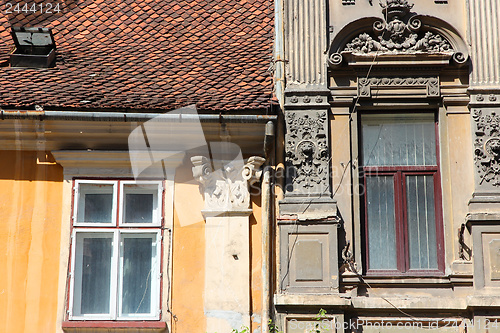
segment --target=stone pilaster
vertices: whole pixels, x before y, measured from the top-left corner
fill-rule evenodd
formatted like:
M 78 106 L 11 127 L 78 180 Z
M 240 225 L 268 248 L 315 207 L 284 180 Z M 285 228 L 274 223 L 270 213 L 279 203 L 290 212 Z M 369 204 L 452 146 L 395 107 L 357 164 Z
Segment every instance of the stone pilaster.
M 329 113 L 328 90 L 311 89 L 307 90 L 288 90 L 285 96 L 285 123 L 286 127 L 285 142 L 286 183 L 285 192 L 285 199 L 280 204 L 280 215 L 296 215 L 301 219 L 320 219 L 337 215 L 335 201 L 331 199 L 330 178 Z
M 320 219 L 336 215 L 336 207 L 331 197 L 330 181 L 329 136 L 329 101 L 330 92 L 327 87 L 327 76 L 326 53 L 327 48 L 326 19 L 327 15 L 326 0 L 286 0 L 284 4 L 284 27 L 286 58 L 286 82 L 284 110 L 285 114 L 285 150 L 286 178 L 285 199 L 280 204 L 280 215 L 297 215 L 299 219 Z
M 500 130 L 499 126 L 500 116 L 500 53 L 498 45 L 500 45 L 500 4 L 498 0 L 486 0 L 482 1 L 468 1 L 469 25 L 471 52 L 472 70 L 470 76 L 470 89 L 469 87 L 471 116 L 473 139 L 475 183 L 475 189 L 473 197 L 470 201 L 470 211 L 484 213 L 493 212 L 500 212 Z
M 250 298 L 250 234 L 249 215 L 251 214 L 249 185 L 260 179 L 261 172 L 260 167 L 264 162 L 264 158 L 255 156 L 248 159 L 245 164 L 243 160 L 226 163 L 220 169 L 213 171 L 209 160 L 201 155 L 192 158 L 194 178 L 201 183 L 205 201 L 205 206 L 202 212 L 206 220 L 205 231 L 205 282 L 204 307 L 207 320 L 206 332 L 230 332 L 233 328 L 240 329 L 241 325 L 250 326 L 251 307 Z
M 472 88 L 493 87 L 500 90 L 500 53 L 499 49 L 500 41 L 500 2 L 497 0 L 483 0 L 479 1 L 467 1 L 469 17 L 469 26 L 471 50 L 472 69 L 470 80 L 470 85 Z
M 322 86 L 326 84 L 326 69 L 324 57 L 327 46 L 326 23 L 326 1 L 322 0 L 286 0 L 284 3 L 285 22 L 284 27 L 285 33 L 286 71 L 287 87 L 313 85 Z
M 500 212 L 500 91 L 495 92 L 491 91 L 485 95 L 477 93 L 471 94 L 471 102 L 470 102 L 472 126 L 474 159 L 474 171 L 475 189 L 473 197 L 470 201 L 470 208 L 471 212 Z

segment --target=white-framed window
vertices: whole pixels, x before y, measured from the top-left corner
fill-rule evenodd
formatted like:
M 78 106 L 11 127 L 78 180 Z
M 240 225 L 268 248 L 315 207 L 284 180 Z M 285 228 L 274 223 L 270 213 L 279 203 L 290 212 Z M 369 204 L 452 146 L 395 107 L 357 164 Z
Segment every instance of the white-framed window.
M 74 194 L 70 284 L 68 310 L 70 320 L 160 320 L 161 251 L 162 247 L 162 209 L 163 189 L 162 182 L 157 181 L 91 180 L 74 180 Z

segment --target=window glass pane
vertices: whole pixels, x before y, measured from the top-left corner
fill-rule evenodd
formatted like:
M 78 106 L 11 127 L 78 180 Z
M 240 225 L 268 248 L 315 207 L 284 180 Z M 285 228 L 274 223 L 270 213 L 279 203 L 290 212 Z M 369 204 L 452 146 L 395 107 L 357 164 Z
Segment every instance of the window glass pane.
M 126 184 L 124 187 L 124 217 L 123 219 L 124 223 L 156 223 L 155 218 L 155 214 L 158 204 L 158 187 L 156 184 L 152 185 L 144 185 Z
M 413 176 L 406 176 L 407 217 L 408 221 L 409 254 L 410 262 L 410 269 L 437 269 L 436 229 L 434 199 L 434 184 L 432 175 L 417 175 Z
M 433 114 L 404 114 L 392 115 L 387 114 L 383 115 L 361 115 L 362 129 L 362 162 L 364 166 L 389 166 L 436 165 L 435 123 Z
M 75 315 L 96 314 L 110 314 L 110 293 L 111 271 L 112 243 L 112 234 L 90 235 L 89 234 L 77 233 L 76 242 L 75 283 Z
M 96 223 L 112 223 L 113 221 L 112 217 L 113 207 L 113 184 L 79 184 L 79 190 L 77 214 L 77 222 Z
M 392 176 L 368 176 L 366 179 L 367 188 L 366 189 L 368 234 L 369 269 L 397 269 L 396 241 L 395 218 L 394 189 L 394 181 Z
M 156 278 L 153 274 L 153 244 L 155 236 L 148 235 L 147 237 L 136 237 L 128 235 L 123 238 L 123 248 L 122 252 L 123 258 L 122 295 L 122 314 L 126 315 L 135 314 L 149 314 L 152 310 L 151 306 L 152 296 L 152 282 Z

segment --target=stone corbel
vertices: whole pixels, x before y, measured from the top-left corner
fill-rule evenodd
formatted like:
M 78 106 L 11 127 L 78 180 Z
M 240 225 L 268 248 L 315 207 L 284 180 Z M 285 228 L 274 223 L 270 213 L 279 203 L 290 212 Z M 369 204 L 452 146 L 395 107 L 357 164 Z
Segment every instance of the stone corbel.
M 249 184 L 251 185 L 259 181 L 262 175 L 262 171 L 260 168 L 265 161 L 265 159 L 261 157 L 257 156 L 251 156 L 247 161 L 243 168 L 242 173 L 243 178 L 248 181 Z
M 193 173 L 193 177 L 199 182 L 202 184 L 206 184 L 205 183 L 209 177 L 212 170 L 211 166 L 207 158 L 203 156 L 196 156 L 191 158 L 191 161 L 194 166 L 192 169 Z
M 223 168 L 213 171 L 209 160 L 203 156 L 193 156 L 190 161 L 194 164 L 192 169 L 194 178 L 203 185 L 203 189 L 205 202 L 204 213 L 223 213 L 248 212 L 250 205 L 250 197 L 249 186 L 259 180 L 262 172 L 260 169 L 261 165 L 265 162 L 264 158 L 257 156 L 250 157 L 244 165 L 239 164 L 234 162 L 225 164 Z

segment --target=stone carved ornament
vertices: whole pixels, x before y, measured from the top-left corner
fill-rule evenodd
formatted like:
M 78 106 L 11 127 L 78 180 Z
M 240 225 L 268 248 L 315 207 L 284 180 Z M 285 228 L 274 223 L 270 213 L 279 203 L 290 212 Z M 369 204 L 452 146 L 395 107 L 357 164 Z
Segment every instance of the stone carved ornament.
M 360 97 L 371 97 L 371 89 L 375 87 L 400 87 L 425 86 L 426 90 L 427 96 L 432 97 L 441 95 L 440 94 L 439 77 L 373 77 L 369 78 L 358 78 L 358 93 Z
M 195 156 L 190 159 L 194 166 L 192 169 L 194 178 L 204 186 L 205 210 L 226 211 L 235 211 L 250 208 L 250 194 L 248 188 L 248 183 L 252 184 L 259 180 L 262 172 L 260 168 L 265 161 L 263 157 L 254 156 L 250 157 L 245 164 L 231 163 L 226 164 L 222 169 L 213 171 L 210 161 L 205 156 Z
M 366 33 L 361 34 L 352 41 L 346 45 L 346 51 L 365 53 L 369 53 L 374 51 L 413 52 L 417 51 L 430 52 L 445 52 L 453 50 L 445 38 L 439 35 L 429 31 L 425 32 L 422 37 L 418 35 L 421 25 L 421 21 L 413 16 L 405 20 L 413 6 L 409 4 L 407 0 L 387 0 L 385 4 L 380 3 L 385 20 L 381 21 L 376 21 L 373 26 L 373 30 L 378 39 L 378 42 Z
M 323 194 L 328 187 L 328 159 L 329 157 L 326 130 L 327 114 L 325 111 L 314 111 L 306 112 L 302 111 L 294 112 L 287 112 L 286 119 L 287 124 L 286 145 L 286 161 L 288 169 L 292 169 L 290 182 L 293 187 L 291 192 L 308 194 L 312 193 Z
M 436 33 L 429 31 L 420 31 L 422 24 L 420 20 L 414 15 L 409 14 L 414 4 L 410 5 L 407 0 L 387 0 L 380 2 L 384 19 L 377 21 L 373 24 L 373 33 L 362 33 L 346 44 L 343 52 L 349 52 L 357 54 L 367 54 L 379 51 L 397 53 L 413 53 L 417 52 L 438 53 L 448 52 L 453 53 L 453 49 L 449 42 L 442 36 Z M 331 56 L 339 58 L 340 54 L 335 54 Z M 335 58 L 330 60 L 335 62 Z
M 476 167 L 480 180 L 479 185 L 487 184 L 488 183 L 494 186 L 500 186 L 500 116 L 493 111 L 484 111 L 480 109 L 473 109 L 472 117 L 475 123 L 476 136 L 474 144 L 474 159 Z

